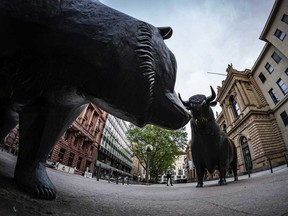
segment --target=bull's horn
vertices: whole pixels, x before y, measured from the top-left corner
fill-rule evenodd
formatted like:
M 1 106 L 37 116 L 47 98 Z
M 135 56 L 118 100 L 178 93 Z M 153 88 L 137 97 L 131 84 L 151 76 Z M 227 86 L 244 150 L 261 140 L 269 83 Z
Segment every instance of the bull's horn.
M 213 86 L 210 86 L 211 92 L 211 96 L 208 96 L 206 100 L 206 103 L 209 104 L 211 103 L 209 102 L 211 102 L 216 98 L 216 94 L 213 88 L 211 87 Z
M 164 39 L 169 39 L 172 35 L 173 31 L 171 27 L 158 27 L 158 28 L 163 39 L 166 40 Z
M 178 96 L 183 105 L 188 109 L 191 108 L 190 105 L 191 104 L 187 101 L 183 101 L 180 95 L 180 93 L 178 93 Z

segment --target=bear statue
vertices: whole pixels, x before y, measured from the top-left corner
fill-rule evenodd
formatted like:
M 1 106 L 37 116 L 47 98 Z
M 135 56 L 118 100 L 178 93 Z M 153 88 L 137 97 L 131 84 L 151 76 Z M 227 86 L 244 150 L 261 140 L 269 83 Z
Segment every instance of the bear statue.
M 14 175 L 16 183 L 19 187 L 36 197 L 49 200 L 55 199 L 56 191 L 46 172 L 45 166 L 46 158 L 53 147 L 71 124 L 89 103 L 93 103 L 109 113 L 115 116 L 141 127 L 147 124 L 153 124 L 169 129 L 177 129 L 184 126 L 190 119 L 190 115 L 186 110 L 174 91 L 176 76 L 176 61 L 174 56 L 164 43 L 164 39 L 168 39 L 172 34 L 172 29 L 168 27 L 158 28 L 113 9 L 96 0 L 0 0 L 0 142 L 19 122 L 19 153 Z

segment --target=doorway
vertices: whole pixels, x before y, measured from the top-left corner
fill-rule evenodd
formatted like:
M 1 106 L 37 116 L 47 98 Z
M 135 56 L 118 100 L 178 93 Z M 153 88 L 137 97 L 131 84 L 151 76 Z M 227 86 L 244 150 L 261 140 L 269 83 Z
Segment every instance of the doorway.
M 243 135 L 240 139 L 242 149 L 245 165 L 246 171 L 251 170 L 253 169 L 253 165 L 252 158 L 251 156 L 249 147 L 247 138 L 244 136 Z

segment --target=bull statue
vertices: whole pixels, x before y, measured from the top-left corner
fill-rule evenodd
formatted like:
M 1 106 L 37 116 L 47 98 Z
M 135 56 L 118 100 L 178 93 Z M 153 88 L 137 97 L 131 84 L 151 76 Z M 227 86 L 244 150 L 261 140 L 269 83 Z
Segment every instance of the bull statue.
M 216 122 L 211 107 L 215 106 L 218 103 L 214 100 L 216 96 L 215 92 L 210 85 L 212 95 L 208 97 L 204 95 L 195 95 L 190 97 L 188 101 L 183 101 L 179 93 L 179 97 L 185 107 L 189 110 L 191 110 L 192 117 L 190 122 L 191 124 L 192 137 L 191 144 L 192 154 L 193 160 L 198 178 L 198 182 L 196 187 L 203 187 L 203 180 L 206 169 L 207 169 L 209 173 L 213 173 L 216 169 L 220 171 L 220 176 L 219 185 L 226 185 L 226 173 L 230 167 L 232 169 L 235 181 L 239 180 L 238 179 L 237 174 L 237 150 L 232 140 L 228 138 L 226 134 L 224 133 Z
M 153 124 L 169 129 L 177 129 L 185 125 L 190 119 L 190 114 L 186 110 L 174 91 L 176 75 L 176 61 L 174 56 L 163 41 L 171 37 L 173 30 L 169 27 L 157 28 L 152 25 L 134 18 L 108 7 L 96 0 L 39 0 L 35 1 L 13 0 L 0 0 L 0 142 L 19 121 L 19 153 L 14 175 L 17 185 L 26 191 L 39 198 L 50 200 L 56 198 L 56 191 L 46 172 L 45 163 L 48 154 L 60 137 L 82 111 L 87 104 L 91 102 L 113 115 L 141 127 L 147 124 Z

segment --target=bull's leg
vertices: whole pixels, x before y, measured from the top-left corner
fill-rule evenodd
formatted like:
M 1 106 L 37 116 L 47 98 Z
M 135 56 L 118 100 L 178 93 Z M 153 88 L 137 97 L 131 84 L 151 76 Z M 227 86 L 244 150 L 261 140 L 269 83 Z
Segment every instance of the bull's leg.
M 1 107 L 0 105 L 0 146 L 2 143 L 2 149 L 3 151 L 4 144 L 3 142 L 7 134 L 17 125 L 18 121 L 18 114 L 15 112 L 5 107 Z
M 45 106 L 29 107 L 25 108 L 20 114 L 19 125 L 19 153 L 14 176 L 16 182 L 19 187 L 39 198 L 50 200 L 56 198 L 56 192 L 54 187 L 47 174 L 45 166 L 46 160 L 49 153 L 52 148 L 64 132 L 72 123 L 85 107 L 86 106 L 75 106 L 71 107 L 57 106 L 50 106 L 46 104 Z
M 234 144 L 232 142 L 233 146 L 233 151 L 234 155 L 233 160 L 231 164 L 231 166 L 233 173 L 234 177 L 234 181 L 238 181 L 237 165 L 237 160 L 238 162 L 237 157 L 237 150 Z
M 197 177 L 198 181 L 197 179 L 197 183 L 196 187 L 198 187 L 196 188 L 203 187 L 203 181 L 204 177 L 205 169 L 201 167 L 197 168 L 196 166 L 196 171 Z
M 221 169 L 219 170 L 220 174 L 220 178 L 218 184 L 221 185 L 226 185 L 227 184 L 226 181 L 226 169 Z
M 235 157 L 232 163 L 231 162 L 231 166 L 233 173 L 234 177 L 234 181 L 238 181 L 237 165 L 237 156 L 235 160 Z

